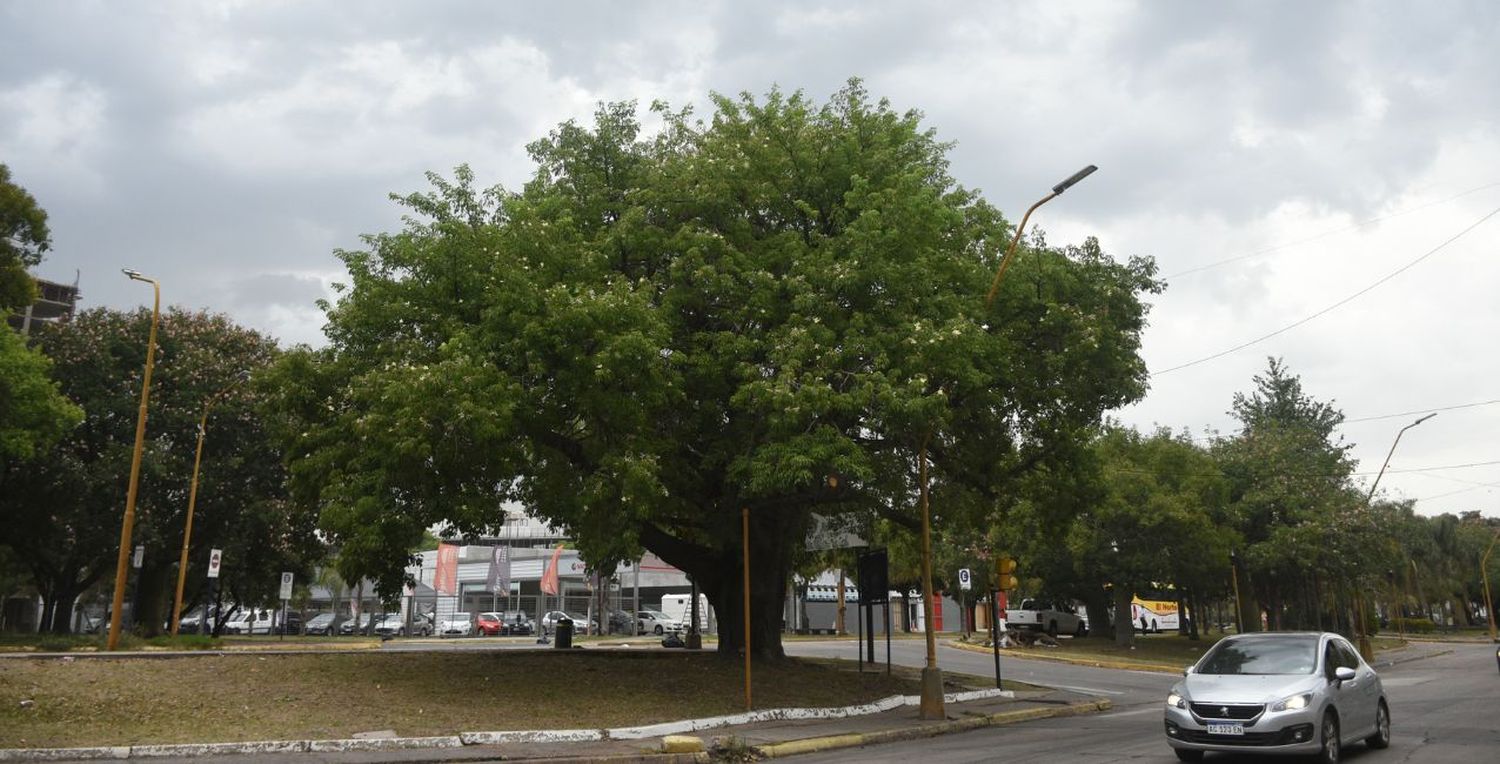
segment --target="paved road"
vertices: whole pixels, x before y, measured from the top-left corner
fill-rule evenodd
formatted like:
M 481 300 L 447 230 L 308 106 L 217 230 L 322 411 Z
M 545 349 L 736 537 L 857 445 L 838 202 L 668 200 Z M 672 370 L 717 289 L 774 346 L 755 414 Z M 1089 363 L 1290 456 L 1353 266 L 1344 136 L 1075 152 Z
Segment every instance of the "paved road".
M 1091 668 L 1016 659 L 1002 660 L 1003 676 L 1053 686 L 1067 686 L 1108 697 L 1116 704 L 1113 711 L 1095 716 L 1047 720 L 904 743 L 800 757 L 799 762 L 941 761 L 946 762 L 1082 762 L 1086 763 L 1139 762 L 1168 764 L 1176 762 L 1161 733 L 1161 703 L 1175 676 Z M 1345 760 L 1359 764 L 1403 763 L 1452 764 L 1500 761 L 1500 678 L 1493 644 L 1416 645 L 1397 657 L 1431 656 L 1379 669 L 1393 710 L 1393 746 L 1387 751 L 1371 751 L 1352 745 Z M 986 656 L 943 647 L 938 664 L 945 669 L 978 674 L 976 662 L 989 666 Z M 788 643 L 788 651 L 801 655 L 852 654 L 853 644 L 818 643 Z M 893 662 L 920 666 L 924 654 L 922 642 L 893 646 Z M 1227 763 L 1269 760 L 1246 756 L 1212 756 L 1207 760 Z

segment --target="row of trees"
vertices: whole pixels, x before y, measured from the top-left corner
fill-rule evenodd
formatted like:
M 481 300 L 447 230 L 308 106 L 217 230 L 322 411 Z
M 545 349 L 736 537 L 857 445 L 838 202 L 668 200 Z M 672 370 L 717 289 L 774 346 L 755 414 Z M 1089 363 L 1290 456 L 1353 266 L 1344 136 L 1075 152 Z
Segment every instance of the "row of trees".
M 1184 608 L 1184 631 L 1212 621 L 1213 606 L 1227 602 L 1230 619 L 1248 629 L 1335 629 L 1351 632 L 1360 611 L 1474 625 L 1484 604 L 1481 558 L 1500 530 L 1500 521 L 1482 519 L 1478 511 L 1432 517 L 1416 515 L 1413 501 L 1373 500 L 1356 482 L 1348 444 L 1336 434 L 1344 416 L 1328 404 L 1316 401 L 1282 363 L 1273 358 L 1250 392 L 1235 395 L 1231 411 L 1240 424 L 1236 432 L 1199 439 L 1163 430 L 1147 434 L 1112 424 L 1100 428 L 1070 474 L 1036 498 L 1020 499 L 987 536 L 955 528 L 948 569 L 983 564 L 981 550 L 1000 549 L 1014 552 L 1031 575 L 1028 589 L 1084 601 L 1093 624 L 1129 624 L 1132 593 L 1168 589 Z M 1238 583 L 1242 612 L 1233 614 L 1234 584 Z M 1130 628 L 1114 630 L 1117 641 L 1129 643 Z M 1500 560 L 1489 571 L 1500 583 Z

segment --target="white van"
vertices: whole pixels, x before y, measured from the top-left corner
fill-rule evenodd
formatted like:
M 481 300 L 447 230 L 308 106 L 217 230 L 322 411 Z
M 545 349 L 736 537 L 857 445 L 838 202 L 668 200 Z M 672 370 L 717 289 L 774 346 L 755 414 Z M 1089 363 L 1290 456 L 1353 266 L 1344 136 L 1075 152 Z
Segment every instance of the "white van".
M 679 624 L 684 632 L 691 623 L 691 605 L 692 597 L 688 594 L 671 594 L 663 596 L 661 610 L 671 622 Z M 699 593 L 698 630 L 700 634 L 710 633 L 711 619 L 711 611 L 707 596 Z
M 247 608 L 236 612 L 225 625 L 224 634 L 271 634 L 279 612 L 261 608 Z

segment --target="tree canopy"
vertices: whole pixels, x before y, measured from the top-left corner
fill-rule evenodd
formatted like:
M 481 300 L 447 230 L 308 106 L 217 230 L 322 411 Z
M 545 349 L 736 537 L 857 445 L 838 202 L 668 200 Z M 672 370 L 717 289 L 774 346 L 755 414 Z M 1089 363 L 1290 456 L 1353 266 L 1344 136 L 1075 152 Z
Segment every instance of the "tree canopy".
M 31 304 L 36 294 L 34 282 L 26 270 L 40 263 L 43 254 L 51 245 L 46 213 L 31 194 L 12 181 L 10 168 L 0 163 L 0 312 L 8 313 Z
M 443 520 L 458 534 L 478 534 L 499 522 L 502 502 L 515 501 L 571 532 L 589 563 L 607 569 L 647 548 L 693 576 L 713 602 L 722 622 L 721 652 L 740 649 L 741 511 L 750 515 L 753 651 L 779 655 L 780 604 L 810 513 L 855 513 L 913 525 L 917 449 L 928 444 L 935 497 L 946 521 L 987 514 L 1035 469 L 1073 444 L 1107 411 L 1142 395 L 1146 370 L 1137 353 L 1146 309 L 1140 297 L 1157 289 L 1150 260 L 1115 261 L 1092 240 L 1059 249 L 1033 239 L 991 311 L 982 298 L 1011 230 L 999 212 L 949 177 L 948 150 L 915 112 L 897 112 L 853 82 L 820 107 L 800 93 L 715 98 L 708 121 L 656 104 L 661 130 L 645 136 L 632 103 L 601 106 L 590 127 L 569 121 L 529 147 L 538 170 L 522 191 L 477 190 L 466 167 L 449 180 L 430 175 L 433 191 L 396 198 L 411 212 L 403 231 L 367 236 L 363 251 L 340 252 L 351 278 L 328 312 L 330 350 L 290 355 L 280 371 L 305 383 L 282 391 L 295 496 L 317 505 L 344 558 L 359 550 L 385 587 L 394 587 L 420 530 Z

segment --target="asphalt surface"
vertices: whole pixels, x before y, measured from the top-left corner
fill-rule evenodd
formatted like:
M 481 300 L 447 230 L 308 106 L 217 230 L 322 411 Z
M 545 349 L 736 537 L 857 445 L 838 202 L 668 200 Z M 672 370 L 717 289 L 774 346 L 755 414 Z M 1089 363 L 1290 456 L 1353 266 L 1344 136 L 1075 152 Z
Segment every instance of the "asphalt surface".
M 1114 709 L 1099 715 L 1043 720 L 1013 726 L 989 728 L 929 739 L 815 754 L 796 758 L 800 762 L 855 762 L 924 760 L 938 762 L 1137 762 L 1169 764 L 1177 761 L 1166 743 L 1161 727 L 1161 703 L 1176 676 L 1084 667 L 1002 657 L 1002 672 L 1006 677 L 1057 687 L 1066 685 L 1111 699 Z M 1382 655 L 1376 664 L 1392 708 L 1393 740 L 1390 750 L 1374 751 L 1357 744 L 1347 748 L 1344 760 L 1358 764 L 1393 762 L 1424 764 L 1469 764 L 1500 761 L 1500 672 L 1497 668 L 1494 645 L 1474 643 L 1418 644 L 1404 650 Z M 940 648 L 939 664 L 943 669 L 975 673 L 988 656 Z M 893 662 L 920 666 L 924 655 L 923 644 L 893 645 Z M 837 650 L 839 644 L 788 644 L 788 651 L 804 655 L 826 655 Z M 1205 759 L 1226 764 L 1277 759 L 1219 754 Z M 1393 659 L 1397 665 L 1379 665 Z

